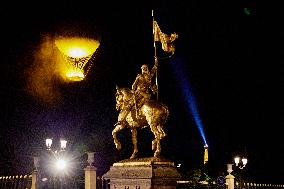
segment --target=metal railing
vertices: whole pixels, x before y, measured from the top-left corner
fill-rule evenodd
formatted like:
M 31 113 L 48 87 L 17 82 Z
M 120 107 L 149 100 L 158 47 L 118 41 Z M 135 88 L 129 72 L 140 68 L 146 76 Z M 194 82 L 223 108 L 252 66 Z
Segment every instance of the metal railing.
M 0 176 L 0 189 L 31 189 L 32 181 L 32 175 L 18 175 L 14 176 Z M 63 189 L 85 189 L 84 182 L 84 178 L 77 178 L 75 179 L 68 179 L 63 181 L 57 180 L 48 180 L 45 182 L 39 180 L 39 189 L 54 189 L 58 188 Z M 214 184 L 206 184 L 186 182 L 178 182 L 176 188 L 177 189 L 228 189 L 226 184 L 222 185 Z M 239 182 L 235 182 L 235 189 L 284 189 L 284 184 L 275 184 L 255 183 L 243 183 L 241 187 Z M 97 189 L 109 189 L 109 185 L 108 180 L 100 179 L 97 178 Z
M 176 187 L 176 189 L 227 189 L 227 186 L 226 185 L 210 184 L 199 184 L 183 183 L 178 183 Z
M 17 175 L 15 176 L 0 176 L 0 189 L 29 189 L 31 188 L 32 176 L 33 175 Z
M 242 187 L 239 182 L 236 182 L 235 185 L 235 189 L 279 189 L 284 188 L 284 184 L 269 184 L 253 183 L 244 183 L 243 182 Z

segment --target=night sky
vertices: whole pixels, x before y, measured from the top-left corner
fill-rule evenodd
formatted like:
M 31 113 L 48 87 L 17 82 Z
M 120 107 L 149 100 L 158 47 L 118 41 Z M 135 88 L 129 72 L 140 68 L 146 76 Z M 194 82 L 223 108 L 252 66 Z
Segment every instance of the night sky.
M 102 5 L 88 4 L 75 5 L 71 3 L 61 4 L 37 4 L 32 7 L 26 4 L 15 6 L 11 5 L 1 6 L 1 69 L 2 73 L 0 99 L 1 106 L 0 117 L 0 174 L 16 173 L 31 170 L 32 156 L 45 148 L 44 139 L 50 136 L 57 140 L 65 136 L 71 149 L 78 149 L 80 145 L 96 152 L 96 163 L 99 174 L 103 174 L 114 162 L 128 158 L 131 154 L 131 145 L 130 130 L 124 129 L 119 135 L 124 146 L 121 152 L 117 151 L 113 143 L 111 133 L 118 114 L 115 108 L 115 86 L 130 87 L 140 69 L 141 64 L 147 63 L 152 67 L 154 52 L 152 30 L 152 9 L 154 9 L 154 16 L 162 31 L 167 34 L 175 32 L 180 36 L 175 42 L 176 52 L 170 59 L 159 59 L 158 79 L 159 87 L 159 100 L 169 106 L 170 115 L 165 128 L 168 135 L 162 143 L 162 154 L 176 163 L 180 163 L 187 169 L 202 165 L 204 143 L 190 108 L 190 104 L 196 105 L 206 141 L 209 146 L 209 165 L 216 171 L 226 173 L 226 163 L 232 163 L 234 155 L 242 155 L 248 158 L 246 174 L 253 181 L 283 183 L 284 169 L 282 162 L 284 158 L 282 128 L 284 124 L 283 113 L 283 51 L 283 30 L 281 26 L 284 11 L 275 5 L 256 4 L 250 1 L 241 1 L 237 3 L 188 1 L 176 3 L 170 2 L 149 6 L 135 5 L 125 8 L 123 4 Z M 51 67 L 53 62 L 52 55 L 43 56 L 43 44 L 55 36 L 71 36 L 88 37 L 100 40 L 100 46 L 96 52 L 92 67 L 85 80 L 75 83 L 63 81 Z M 151 156 L 151 134 L 149 129 L 138 130 L 140 157 Z M 158 56 L 165 57 L 165 53 L 160 50 Z

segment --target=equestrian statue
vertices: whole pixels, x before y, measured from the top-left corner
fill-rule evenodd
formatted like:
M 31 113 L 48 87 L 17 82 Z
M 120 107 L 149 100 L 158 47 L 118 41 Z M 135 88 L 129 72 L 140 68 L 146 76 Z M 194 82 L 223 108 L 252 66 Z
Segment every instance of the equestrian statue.
M 116 108 L 118 112 L 119 110 L 118 120 L 112 132 L 112 134 L 116 148 L 119 150 L 121 149 L 121 144 L 118 139 L 117 134 L 119 131 L 125 128 L 129 128 L 132 134 L 133 152 L 130 158 L 131 159 L 137 158 L 138 149 L 137 144 L 137 129 L 149 127 L 155 138 L 152 141 L 152 149 L 154 153 L 154 157 L 159 157 L 161 153 L 161 141 L 166 135 L 164 130 L 164 126 L 166 122 L 169 115 L 169 111 L 167 106 L 157 100 L 152 99 L 152 94 L 157 94 L 157 85 L 152 82 L 153 78 L 156 73 L 158 64 L 157 58 L 155 58 L 155 64 L 151 70 L 148 69 L 148 65 L 144 64 L 141 67 L 141 74 L 138 74 L 131 88 L 121 88 L 116 85 Z

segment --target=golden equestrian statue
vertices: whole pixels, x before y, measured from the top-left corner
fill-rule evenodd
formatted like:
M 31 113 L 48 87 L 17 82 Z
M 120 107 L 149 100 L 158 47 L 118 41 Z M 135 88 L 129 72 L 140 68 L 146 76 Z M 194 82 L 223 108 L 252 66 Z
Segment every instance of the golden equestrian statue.
M 148 65 L 144 64 L 141 67 L 141 74 L 138 74 L 133 84 L 131 89 L 127 88 L 122 88 L 116 87 L 116 108 L 119 112 L 118 118 L 118 122 L 115 124 L 115 128 L 113 129 L 112 134 L 116 148 L 119 150 L 121 149 L 121 144 L 117 137 L 117 132 L 125 128 L 130 128 L 132 133 L 132 141 L 134 148 L 134 150 L 130 158 L 133 159 L 137 157 L 138 150 L 137 145 L 137 128 L 151 127 L 150 128 L 155 138 L 152 142 L 152 149 L 154 152 L 154 157 L 159 157 L 161 153 L 161 145 L 160 140 L 164 138 L 166 134 L 164 130 L 164 126 L 166 122 L 169 115 L 169 111 L 167 106 L 160 102 L 158 100 L 157 72 L 158 62 L 156 47 L 155 43 L 160 42 L 164 51 L 171 54 L 167 58 L 171 58 L 175 51 L 175 47 L 173 43 L 178 37 L 177 33 L 167 34 L 163 33 L 160 28 L 157 22 L 154 18 L 152 10 L 153 22 L 153 37 L 155 54 L 154 55 L 154 65 L 151 70 L 148 69 Z M 157 94 L 157 100 L 151 100 L 152 94 Z M 156 75 L 156 85 L 152 82 L 154 75 Z
M 144 64 L 141 67 L 142 74 L 138 74 L 132 86 L 132 89 L 128 88 L 122 88 L 116 87 L 116 109 L 119 111 L 118 120 L 112 133 L 112 134 L 116 148 L 119 150 L 121 149 L 121 144 L 117 137 L 117 132 L 125 128 L 131 129 L 132 137 L 132 141 L 134 148 L 134 150 L 130 158 L 131 159 L 136 158 L 138 153 L 137 140 L 137 128 L 151 127 L 150 128 L 155 138 L 152 142 L 152 149 L 154 152 L 154 157 L 159 157 L 161 152 L 161 147 L 160 140 L 164 138 L 166 135 L 163 128 L 165 124 L 168 117 L 169 113 L 168 107 L 162 103 L 156 100 L 151 99 L 151 96 L 157 92 L 157 88 L 155 84 L 153 84 L 152 79 L 156 72 L 157 68 L 157 61 L 155 61 L 155 64 L 149 72 L 148 66 Z

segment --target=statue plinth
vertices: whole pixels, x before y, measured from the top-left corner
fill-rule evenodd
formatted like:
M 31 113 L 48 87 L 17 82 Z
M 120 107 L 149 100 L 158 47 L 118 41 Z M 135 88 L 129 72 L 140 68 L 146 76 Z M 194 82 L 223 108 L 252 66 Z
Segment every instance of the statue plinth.
M 152 157 L 146 158 L 128 159 L 115 163 L 111 166 L 109 171 L 102 176 L 106 179 L 109 179 L 110 189 L 151 189 L 155 188 L 164 189 L 175 189 L 178 181 L 181 177 L 176 168 L 173 162 L 163 158 Z

